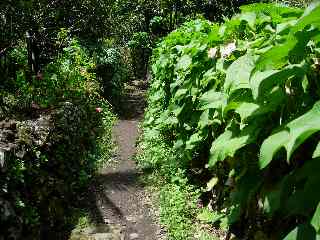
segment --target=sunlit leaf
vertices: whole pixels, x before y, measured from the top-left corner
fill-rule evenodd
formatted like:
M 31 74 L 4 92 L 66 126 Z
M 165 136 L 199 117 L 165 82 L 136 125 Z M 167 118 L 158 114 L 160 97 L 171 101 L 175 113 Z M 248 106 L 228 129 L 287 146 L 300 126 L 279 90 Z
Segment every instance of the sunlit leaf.
M 210 156 L 208 165 L 209 167 L 213 167 L 218 161 L 222 161 L 228 157 L 233 157 L 236 152 L 243 147 L 250 143 L 254 141 L 259 130 L 257 129 L 256 125 L 252 125 L 245 127 L 239 134 L 233 133 L 235 132 L 231 130 L 227 130 L 216 139 L 212 144 L 210 151 Z
M 311 221 L 311 225 L 313 226 L 317 233 L 318 232 L 320 231 L 320 203 L 319 203 L 315 212 L 313 216 Z
M 296 149 L 307 139 L 316 132 L 320 131 L 320 127 L 319 123 L 320 119 L 320 102 L 317 102 L 309 112 L 308 112 L 284 126 L 280 131 L 272 135 L 265 140 L 262 145 L 260 151 L 260 157 L 259 161 L 260 165 L 260 168 L 265 168 L 271 161 L 276 152 L 277 152 L 283 147 L 286 149 L 288 162 L 290 158 L 295 149 Z
M 250 84 L 249 81 L 251 73 L 255 66 L 254 64 L 255 60 L 255 57 L 251 54 L 247 54 L 239 58 L 234 62 L 231 65 L 227 70 L 226 79 L 224 84 L 224 88 L 225 92 L 230 94 L 236 90 L 239 89 L 246 88 L 250 88 Z

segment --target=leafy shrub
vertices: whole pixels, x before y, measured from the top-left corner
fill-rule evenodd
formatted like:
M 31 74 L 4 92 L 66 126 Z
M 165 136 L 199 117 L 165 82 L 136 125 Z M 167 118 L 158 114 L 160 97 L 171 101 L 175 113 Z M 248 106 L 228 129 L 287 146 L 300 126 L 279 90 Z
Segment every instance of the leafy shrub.
M 133 34 L 132 39 L 128 42 L 128 46 L 130 49 L 130 54 L 132 61 L 133 68 L 135 75 L 136 78 L 144 78 L 147 71 L 147 67 L 150 55 L 151 55 L 151 50 L 152 44 L 150 35 L 146 32 L 137 32 Z
M 186 170 L 190 171 L 195 165 L 203 172 L 210 172 L 211 179 L 208 190 L 213 198 L 216 211 L 227 216 L 231 230 L 240 236 L 253 240 L 258 233 L 271 238 L 296 239 L 297 234 L 304 239 L 314 239 L 319 231 L 319 204 L 320 196 L 314 190 L 320 182 L 318 173 L 319 165 L 319 126 L 319 91 L 317 82 L 319 78 L 320 34 L 320 4 L 313 4 L 304 11 L 277 5 L 255 4 L 242 7 L 242 13 L 220 25 L 198 20 L 187 23 L 164 39 L 153 53 L 153 77 L 148 98 L 148 110 L 145 117 L 144 127 L 148 131 L 159 131 L 173 149 L 183 155 L 183 161 L 187 161 Z M 273 226 L 278 226 L 276 232 Z
M 15 77 L 16 79 L 16 74 L 15 74 L 18 69 L 25 68 L 26 65 L 27 67 L 27 51 L 24 43 L 22 42 L 18 42 L 15 48 L 9 48 L 5 49 L 1 52 L 0 63 L 0 75 L 1 73 L 0 89 L 1 93 L 5 90 L 14 93 L 16 88 Z
M 287 0 L 283 1 L 276 0 L 272 1 L 275 3 L 282 4 L 286 6 L 297 7 L 305 7 L 313 1 L 311 0 Z
M 76 200 L 78 193 L 83 191 L 99 165 L 108 158 L 111 151 L 111 131 L 114 117 L 108 109 L 108 105 L 99 104 L 105 109 L 101 114 L 95 111 L 96 104 L 89 99 L 83 99 L 74 103 L 68 102 L 59 104 L 56 109 L 47 116 L 42 114 L 39 118 L 17 122 L 17 130 L 16 147 L 12 152 L 6 153 L 8 157 L 5 161 L 5 168 L 0 167 L 1 175 L 0 182 L 3 187 L 0 191 L 0 201 L 4 201 L 5 205 L 0 205 L 1 219 L 1 225 L 7 230 L 2 233 L 6 237 L 13 233 L 19 236 L 22 232 L 28 236 L 36 238 L 40 228 L 42 237 L 47 238 L 47 234 L 57 231 L 64 231 L 66 220 L 69 216 L 71 207 L 77 207 Z M 2 213 L 7 211 L 5 208 L 10 209 L 10 213 Z M 21 226 L 20 230 L 16 229 L 16 225 Z
M 150 42 L 150 38 L 148 33 L 146 32 L 137 32 L 133 34 L 132 39 L 128 42 L 128 46 L 131 48 L 149 48 L 151 47 Z
M 115 100 L 119 100 L 120 96 L 122 95 L 122 91 L 124 87 L 124 83 L 127 82 L 129 76 L 127 63 L 124 56 L 125 49 L 117 47 L 114 47 L 114 43 L 105 41 L 101 44 L 95 46 L 94 54 L 95 61 L 97 66 L 96 67 L 97 78 L 103 89 L 103 95 L 111 101 Z
M 78 194 L 82 191 L 99 166 L 108 158 L 111 151 L 111 134 L 114 118 L 109 105 L 100 95 L 100 86 L 96 79 L 95 68 L 95 62 L 80 45 L 77 40 L 72 39 L 57 58 L 46 66 L 41 73 L 31 79 L 27 79 L 27 71 L 23 65 L 18 72 L 14 84 L 15 91 L 2 91 L 0 97 L 10 108 L 4 110 L 11 112 L 14 124 L 7 129 L 2 127 L 7 125 L 6 120 L 2 121 L 0 127 L 4 133 L 9 132 L 8 139 L 5 134 L 0 136 L 6 148 L 1 147 L 0 182 L 0 224 L 4 230 L 0 233 L 0 238 L 8 239 L 14 235 L 20 237 L 24 234 L 32 239 L 62 239 L 61 235 L 65 230 L 65 224 L 70 214 L 69 210 L 76 206 Z M 18 60 L 23 63 L 25 51 L 19 48 L 14 50 L 12 54 Z M 0 115 L 1 119 L 11 115 L 5 114 Z M 56 231 L 58 235 L 50 236 Z M 5 144 L 9 144 L 8 150 Z
M 150 22 L 150 29 L 152 33 L 156 34 L 160 34 L 166 31 L 166 26 L 165 19 L 163 17 L 159 16 L 156 16 L 152 18 Z
M 18 94 L 16 97 L 22 99 L 26 102 L 39 104 L 42 107 L 48 107 L 56 104 L 61 101 L 69 100 L 75 98 L 85 95 L 90 96 L 94 98 L 99 91 L 99 85 L 95 79 L 95 75 L 93 71 L 95 64 L 85 51 L 79 44 L 77 40 L 73 39 L 69 44 L 57 58 L 46 66 L 45 67 L 42 72 L 30 79 L 28 77 L 28 72 L 26 65 L 17 72 L 16 87 Z M 26 51 L 21 51 L 25 54 L 26 54 Z

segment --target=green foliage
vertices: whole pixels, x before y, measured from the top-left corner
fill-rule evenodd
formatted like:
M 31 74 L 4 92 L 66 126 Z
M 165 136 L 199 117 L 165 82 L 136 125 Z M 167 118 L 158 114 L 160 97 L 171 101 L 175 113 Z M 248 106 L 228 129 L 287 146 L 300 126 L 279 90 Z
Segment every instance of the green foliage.
M 110 14 L 110 6 L 114 6 L 115 2 L 106 0 L 102 1 L 98 0 L 94 0 L 84 1 L 78 0 L 71 2 L 58 2 L 51 0 L 33 0 L 27 1 L 11 0 L 9 1 L 2 1 L 0 4 L 0 15 L 2 16 L 0 22 L 0 29 L 1 33 L 0 38 L 0 50 L 4 47 L 9 46 L 17 40 L 23 38 L 27 30 L 39 31 L 42 36 L 38 41 L 43 41 L 44 39 L 47 45 L 48 36 L 50 38 L 60 31 L 60 28 L 70 29 L 72 34 L 85 39 L 93 39 L 104 36 L 110 32 L 113 26 L 108 17 Z
M 312 0 L 283 0 L 285 1 L 281 0 L 273 0 L 272 2 L 279 4 L 283 4 L 284 6 L 299 7 L 301 8 L 305 7 L 309 4 L 313 2 Z
M 139 166 L 146 170 L 151 169 L 156 171 L 149 177 L 149 181 L 158 186 L 160 192 L 159 196 L 160 220 L 162 225 L 166 227 L 168 238 L 174 240 L 178 240 L 193 239 L 196 230 L 193 224 L 193 216 L 197 213 L 196 204 L 199 195 L 199 191 L 189 184 L 181 165 L 182 161 L 177 161 L 177 159 L 181 159 L 181 156 L 171 149 L 158 132 L 147 129 L 144 133 L 143 138 L 139 145 L 140 152 L 137 156 Z
M 13 49 L 11 56 L 21 65 L 11 90 L 1 91 L 1 100 L 6 103 L 8 114 L 3 116 L 19 120 L 17 124 L 17 138 L 13 135 L 10 144 L 16 147 L 5 162 L 1 162 L 0 193 L 0 221 L 5 231 L 1 233 L 1 237 L 7 238 L 13 231 L 18 237 L 22 231 L 34 239 L 38 239 L 40 225 L 45 226 L 48 231 L 65 231 L 65 224 L 72 208 L 77 206 L 77 197 L 85 188 L 99 166 L 108 160 L 112 150 L 112 129 L 115 119 L 110 109 L 108 102 L 101 97 L 100 86 L 95 73 L 95 61 L 75 39 L 71 39 L 60 55 L 54 60 L 44 67 L 44 71 L 28 80 L 28 71 L 24 61 L 26 52 L 24 47 Z M 60 35 L 60 39 L 65 42 L 65 36 Z M 6 139 L 0 139 L 6 143 Z
M 39 229 L 45 226 L 50 231 L 63 231 L 68 217 L 72 213 L 72 208 L 77 207 L 77 195 L 85 190 L 87 185 L 97 169 L 102 164 L 111 156 L 111 133 L 114 117 L 108 109 L 107 105 L 101 106 L 105 109 L 101 114 L 96 112 L 92 102 L 83 100 L 76 105 L 69 102 L 60 106 L 53 116 L 52 123 L 46 145 L 38 146 L 31 137 L 30 129 L 27 125 L 23 134 L 23 126 L 19 126 L 19 145 L 25 150 L 25 155 L 21 157 L 13 156 L 7 161 L 6 169 L 0 179 L 2 187 L 0 191 L 1 202 L 5 198 L 5 203 L 9 204 L 10 211 L 6 210 L 6 204 L 0 207 L 1 212 L 7 211 L 6 214 L 1 214 L 0 224 L 7 230 L 0 234 L 6 237 L 14 231 L 15 224 L 20 225 L 23 232 L 32 238 L 38 238 Z M 21 233 L 17 229 L 15 233 L 18 237 Z M 38 129 L 44 127 L 37 124 Z
M 155 16 L 151 19 L 150 24 L 150 31 L 154 34 L 156 34 L 161 35 L 161 34 L 166 32 L 167 28 L 167 26 L 166 19 L 160 16 Z
M 18 98 L 22 98 L 28 102 L 34 102 L 38 104 L 42 107 L 48 107 L 64 100 L 68 100 L 85 95 L 92 98 L 97 97 L 95 96 L 99 91 L 99 86 L 95 79 L 95 75 L 93 72 L 95 65 L 94 61 L 88 55 L 84 49 L 79 44 L 74 38 L 58 57 L 44 68 L 43 73 L 40 73 L 28 80 L 28 71 L 27 66 L 17 72 L 16 87 L 19 92 Z M 20 51 L 15 49 L 13 53 Z M 22 52 L 26 55 L 26 50 Z
M 94 46 L 94 51 L 93 55 L 95 60 L 96 66 L 97 79 L 102 87 L 104 97 L 105 97 L 111 101 L 116 101 L 121 97 L 124 84 L 128 79 L 128 65 L 124 57 L 125 53 L 124 54 L 125 49 L 114 46 L 116 45 L 112 42 L 105 41 L 101 44 Z
M 97 42 L 97 39 L 111 38 L 115 39 L 116 48 L 126 45 L 142 33 L 147 33 L 148 39 L 153 43 L 166 34 L 182 24 L 189 19 L 194 19 L 198 16 L 204 15 L 204 17 L 211 20 L 215 19 L 221 21 L 224 17 L 228 17 L 237 12 L 239 5 L 254 1 L 248 0 L 243 1 L 233 0 L 222 1 L 194 0 L 183 1 L 179 0 L 149 0 L 145 1 L 137 0 L 133 1 L 125 0 L 89 0 L 83 1 L 79 0 L 58 2 L 54 0 L 31 0 L 27 1 L 14 0 L 0 2 L 0 51 L 9 46 L 15 46 L 19 40 L 25 39 L 26 30 L 30 33 L 39 50 L 40 65 L 44 65 L 53 59 L 62 46 L 54 43 L 61 42 L 60 38 L 68 35 L 75 36 L 85 42 Z M 136 77 L 140 78 L 145 77 L 147 70 L 147 66 L 151 53 L 146 49 L 149 42 L 142 46 L 140 41 L 136 42 L 140 47 L 140 51 L 134 51 L 126 57 L 133 57 L 133 66 L 135 66 Z
M 176 163 L 188 170 L 194 165 L 211 172 L 211 178 L 218 178 L 213 184 L 209 183 L 217 211 L 226 209 L 230 228 L 240 228 L 242 222 L 248 223 L 241 233 L 250 238 L 254 238 L 256 232 L 261 232 L 272 238 L 281 238 L 296 226 L 309 237 L 301 239 L 314 239 L 318 213 L 312 218 L 320 200 L 319 194 L 311 193 L 319 183 L 318 171 L 319 113 L 319 68 L 320 26 L 318 21 L 320 6 L 315 3 L 303 11 L 299 9 L 269 4 L 255 4 L 242 7 L 242 13 L 220 25 L 201 20 L 193 21 L 185 24 L 165 38 L 154 51 L 152 63 L 153 77 L 148 97 L 148 109 L 145 116 L 144 126 L 147 132 L 158 131 L 170 147 L 184 157 L 176 158 Z M 281 224 L 277 231 L 270 231 L 268 227 Z M 259 218 L 263 219 L 264 225 L 257 224 Z M 287 239 L 293 239 L 295 229 Z M 298 227 L 293 222 L 305 223 Z
M 19 42 L 16 47 L 10 52 L 10 60 L 11 64 L 16 64 L 20 66 L 27 66 L 27 60 L 28 62 L 27 55 L 27 50 L 25 44 L 23 42 Z
M 128 46 L 130 50 L 130 54 L 132 62 L 133 70 L 136 78 L 144 78 L 146 74 L 147 70 L 148 59 L 150 58 L 151 54 L 152 42 L 150 34 L 147 32 L 137 32 L 133 34 L 132 39 L 128 42 Z
M 128 46 L 131 48 L 150 48 L 151 46 L 151 42 L 149 34 L 146 32 L 137 32 L 133 34 L 132 39 L 128 42 Z
M 161 222 L 166 228 L 168 232 L 169 239 L 180 240 L 193 239 L 194 230 L 192 224 L 192 216 L 196 213 L 196 209 L 197 191 L 190 186 L 186 186 L 174 184 L 167 184 L 161 189 L 160 196 L 160 204 L 161 208 L 160 213 Z

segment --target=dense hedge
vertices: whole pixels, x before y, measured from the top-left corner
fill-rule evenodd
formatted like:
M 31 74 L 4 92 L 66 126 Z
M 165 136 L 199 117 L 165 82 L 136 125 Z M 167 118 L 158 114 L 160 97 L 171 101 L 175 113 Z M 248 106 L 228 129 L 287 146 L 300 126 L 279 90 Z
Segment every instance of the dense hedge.
M 227 221 L 231 231 L 241 237 L 248 239 L 316 239 L 319 235 L 320 194 L 317 189 L 320 182 L 319 173 L 319 110 L 320 98 L 319 94 L 320 20 L 320 3 L 309 6 L 304 12 L 299 9 L 267 4 L 254 4 L 241 7 L 241 13 L 220 25 L 201 20 L 189 22 L 165 38 L 153 52 L 153 77 L 148 97 L 148 108 L 144 122 L 145 136 L 160 135 L 177 153 L 182 154 L 184 158 L 177 158 L 177 165 L 182 166 L 190 175 L 190 181 L 197 182 L 207 180 L 206 192 L 202 196 L 210 196 L 210 205 L 216 214 L 209 214 L 209 223 L 223 223 Z M 156 162 L 155 159 L 143 159 L 155 168 L 168 164 L 172 164 L 172 160 Z
M 1 95 L 3 103 L 0 116 L 0 222 L 1 228 L 0 239 L 63 239 L 66 230 L 66 226 L 72 215 L 71 209 L 77 206 L 79 194 L 84 191 L 87 184 L 101 162 L 107 159 L 111 151 L 111 133 L 114 117 L 107 102 L 101 96 L 101 88 L 99 83 L 96 79 L 94 59 L 89 56 L 84 48 L 80 46 L 77 40 L 71 39 L 57 58 L 46 66 L 43 71 L 31 79 L 27 78 L 26 52 L 23 47 L 14 49 L 12 54 L 19 63 L 20 67 L 10 87 L 1 89 Z

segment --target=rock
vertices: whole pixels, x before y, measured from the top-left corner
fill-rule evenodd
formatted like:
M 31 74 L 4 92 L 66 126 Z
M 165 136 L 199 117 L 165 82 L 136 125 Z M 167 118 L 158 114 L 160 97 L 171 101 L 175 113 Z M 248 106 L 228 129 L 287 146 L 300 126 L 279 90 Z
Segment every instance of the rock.
M 70 240 L 121 240 L 122 238 L 120 226 L 116 225 L 110 226 L 103 224 L 98 224 L 98 225 L 72 231 L 71 235 L 69 239 Z
M 5 164 L 5 152 L 0 149 L 0 168 L 4 168 Z
M 129 238 L 130 240 L 134 240 L 139 238 L 139 234 L 135 233 L 131 233 L 129 236 Z
M 127 215 L 126 220 L 130 222 L 135 223 L 137 222 L 137 218 L 133 216 L 128 216 Z
M 114 222 L 112 220 L 105 217 L 104 216 L 103 220 L 105 224 L 111 224 Z
M 111 233 L 98 233 L 91 236 L 94 238 L 92 239 L 97 240 L 121 240 L 118 237 Z
M 41 115 L 39 118 L 35 119 L 22 121 L 17 123 L 18 138 L 20 143 L 26 144 L 32 146 L 43 146 L 47 141 L 50 134 L 50 129 L 53 127 L 51 123 L 52 118 L 51 115 Z

